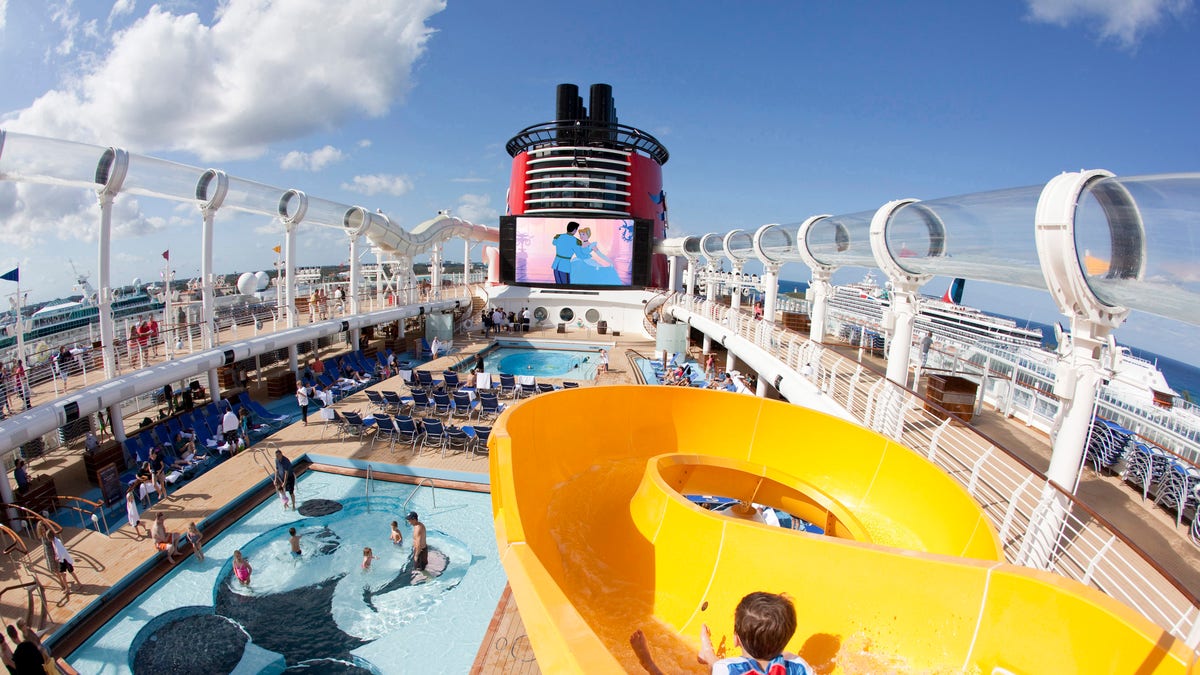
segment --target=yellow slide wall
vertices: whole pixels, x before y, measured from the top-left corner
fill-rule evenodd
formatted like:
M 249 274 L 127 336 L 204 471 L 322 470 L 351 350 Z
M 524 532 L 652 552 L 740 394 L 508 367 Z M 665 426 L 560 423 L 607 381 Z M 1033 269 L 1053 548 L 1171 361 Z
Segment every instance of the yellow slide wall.
M 1191 651 L 1127 606 L 1068 579 L 1004 563 L 1000 543 L 978 506 L 955 481 L 913 452 L 873 432 L 805 408 L 749 396 L 676 387 L 627 386 L 581 388 L 537 396 L 500 416 L 491 436 L 492 496 L 498 546 L 533 649 L 543 672 L 639 672 L 627 639 L 634 628 L 645 630 L 658 663 L 667 672 L 705 672 L 695 661 L 700 625 L 705 622 L 733 656 L 732 616 L 739 598 L 751 591 L 787 592 L 796 604 L 799 628 L 790 646 L 821 672 L 1022 673 L 1186 673 Z M 774 506 L 826 528 L 825 536 L 785 530 L 708 511 L 687 501 L 682 494 L 715 494 Z

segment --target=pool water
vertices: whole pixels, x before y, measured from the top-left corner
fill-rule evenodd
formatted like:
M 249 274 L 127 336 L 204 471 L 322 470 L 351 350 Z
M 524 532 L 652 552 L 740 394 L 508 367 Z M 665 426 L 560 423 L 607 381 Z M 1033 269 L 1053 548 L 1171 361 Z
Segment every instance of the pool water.
M 369 504 L 363 479 L 308 471 L 297 482 L 300 511 L 285 511 L 274 496 L 204 546 L 205 562 L 190 556 L 82 644 L 67 660 L 81 673 L 262 673 L 321 672 L 352 673 L 465 672 L 470 669 L 506 581 L 496 553 L 489 494 L 425 488 L 374 480 Z M 402 514 L 415 509 L 427 527 L 431 569 L 441 572 L 427 580 L 414 576 L 411 566 L 411 529 Z M 232 574 L 232 552 L 240 549 L 253 568 L 249 586 L 242 586 Z M 302 555 L 290 554 L 288 528 L 297 528 Z M 391 521 L 398 521 L 405 541 L 398 547 L 389 540 Z M 369 570 L 363 571 L 363 547 L 370 546 L 376 557 Z
M 484 354 L 484 367 L 487 372 L 510 374 L 516 376 L 526 375 L 537 377 L 549 377 L 576 380 L 595 380 L 599 362 L 599 348 L 529 348 L 502 346 Z

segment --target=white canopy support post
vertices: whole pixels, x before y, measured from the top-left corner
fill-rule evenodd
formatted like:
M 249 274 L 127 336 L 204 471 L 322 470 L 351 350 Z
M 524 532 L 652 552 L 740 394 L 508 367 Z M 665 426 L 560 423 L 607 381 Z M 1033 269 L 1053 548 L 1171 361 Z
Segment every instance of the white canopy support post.
M 807 244 L 807 236 L 813 225 L 820 220 L 830 217 L 829 215 L 817 215 L 807 219 L 800 225 L 797 236 L 797 253 L 812 273 L 806 298 L 810 301 L 810 339 L 819 344 L 823 343 L 825 335 L 826 316 L 829 298 L 834 292 L 830 281 L 835 267 L 819 262 L 813 255 Z
M 97 182 L 102 186 L 97 189 L 100 208 L 100 228 L 98 240 L 98 309 L 103 360 L 106 380 L 115 377 L 118 370 L 115 342 L 115 329 L 112 309 L 111 258 L 112 206 L 115 196 L 119 193 L 128 171 L 128 154 L 124 150 L 110 147 L 102 153 L 96 173 Z
M 1039 260 L 1046 283 L 1061 312 L 1070 319 L 1072 328 L 1068 344 L 1062 350 L 1054 388 L 1061 401 L 1059 430 L 1054 439 L 1045 497 L 1050 506 L 1037 535 L 1039 541 L 1057 543 L 1070 509 L 1068 494 L 1076 485 L 1085 451 L 1099 384 L 1111 375 L 1111 369 L 1099 359 L 1106 345 L 1111 360 L 1115 355 L 1115 344 L 1109 334 L 1127 318 L 1129 308 L 1106 305 L 1089 289 L 1075 244 L 1076 209 L 1088 192 L 1099 202 L 1112 233 L 1113 244 L 1111 270 L 1124 278 L 1138 278 L 1144 273 L 1145 239 L 1139 210 L 1131 197 L 1118 182 L 1105 187 L 1103 180 L 1114 175 L 1104 170 L 1060 174 L 1048 182 L 1039 198 L 1035 220 L 1035 233 Z M 1057 547 L 1039 547 L 1032 552 L 1039 557 L 1030 561 L 1033 566 L 1044 568 L 1057 554 Z
M 889 250 L 886 235 L 886 229 L 893 214 L 900 208 L 918 201 L 914 199 L 904 199 L 888 202 L 875 212 L 870 225 L 870 241 L 873 255 L 880 269 L 887 275 L 893 286 L 888 312 L 883 319 L 889 334 L 890 349 L 887 355 L 887 379 L 903 387 L 907 387 L 914 323 L 919 310 L 919 287 L 930 279 L 930 275 L 914 273 L 904 268 L 898 261 L 898 254 Z M 926 223 L 934 234 L 930 241 L 944 242 L 944 227 L 939 219 L 931 216 Z

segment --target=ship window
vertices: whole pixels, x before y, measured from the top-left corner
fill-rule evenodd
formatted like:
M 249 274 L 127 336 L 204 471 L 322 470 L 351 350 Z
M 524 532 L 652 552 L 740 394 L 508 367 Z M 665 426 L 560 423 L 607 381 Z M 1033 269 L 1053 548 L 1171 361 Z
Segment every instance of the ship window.
M 566 322 L 571 321 L 575 315 L 574 311 L 570 308 L 565 307 L 560 310 L 559 317 L 561 321 Z

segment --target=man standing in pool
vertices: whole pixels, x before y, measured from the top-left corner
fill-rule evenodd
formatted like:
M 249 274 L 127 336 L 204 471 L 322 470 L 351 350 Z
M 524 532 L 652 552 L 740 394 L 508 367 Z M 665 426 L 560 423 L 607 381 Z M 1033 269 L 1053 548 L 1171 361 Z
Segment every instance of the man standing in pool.
M 283 454 L 281 450 L 277 449 L 275 453 L 276 461 L 276 473 L 275 478 L 289 496 L 291 507 L 294 511 L 297 507 L 294 491 L 295 489 L 295 476 L 292 464 Z
M 571 262 L 573 258 L 586 259 L 590 257 L 590 251 L 583 248 L 580 241 L 575 235 L 580 226 L 578 222 L 572 221 L 567 224 L 565 233 L 556 234 L 552 240 L 552 244 L 555 249 L 555 256 L 552 266 L 555 284 L 570 284 Z
M 419 521 L 418 514 L 414 511 L 408 514 L 406 519 L 413 529 L 413 542 L 414 582 L 418 574 L 426 581 L 431 576 L 425 571 L 428 563 L 428 552 L 426 538 L 426 526 Z

